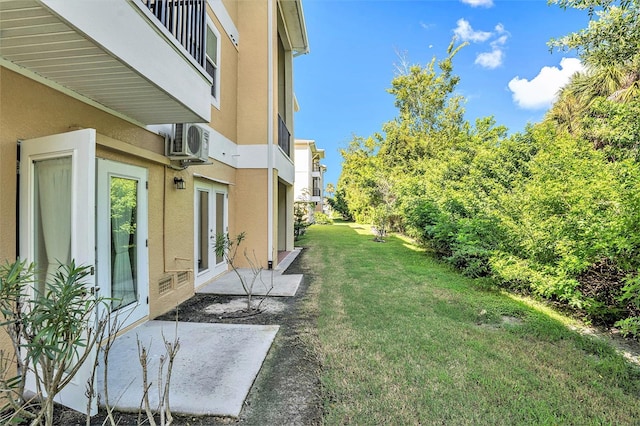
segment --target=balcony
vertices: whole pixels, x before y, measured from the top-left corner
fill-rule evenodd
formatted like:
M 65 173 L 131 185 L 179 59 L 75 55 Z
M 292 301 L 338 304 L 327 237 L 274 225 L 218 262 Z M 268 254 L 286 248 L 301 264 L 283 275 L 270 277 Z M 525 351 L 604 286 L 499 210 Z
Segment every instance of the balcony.
M 68 90 L 143 124 L 187 122 L 208 122 L 210 118 L 210 79 L 202 67 L 204 27 L 204 2 L 187 0 L 174 1 L 148 0 L 112 1 L 105 0 L 83 1 L 55 0 L 8 0 L 0 2 L 0 56 L 4 66 L 55 87 Z
M 314 178 L 321 178 L 322 174 L 322 167 L 317 161 L 312 164 L 311 176 Z
M 286 125 L 284 121 L 280 115 L 278 115 L 278 144 L 287 156 L 291 157 L 290 149 L 291 141 L 291 134 Z
M 185 49 L 194 59 L 200 66 L 205 67 L 205 43 L 206 21 L 206 4 L 200 0 L 142 0 L 146 6 L 154 16 L 172 35 Z

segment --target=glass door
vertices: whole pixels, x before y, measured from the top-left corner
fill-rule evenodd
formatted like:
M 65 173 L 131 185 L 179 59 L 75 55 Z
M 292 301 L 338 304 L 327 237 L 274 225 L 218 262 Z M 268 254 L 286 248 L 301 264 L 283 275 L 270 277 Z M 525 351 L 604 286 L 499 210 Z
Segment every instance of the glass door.
M 140 167 L 98 158 L 98 181 L 97 237 L 98 283 L 101 295 L 110 299 L 111 315 L 117 314 L 118 321 L 125 326 L 132 324 L 148 315 L 148 265 L 147 240 L 147 170 Z
M 227 264 L 222 256 L 217 256 L 215 252 L 215 238 L 218 233 L 224 233 L 228 232 L 227 221 L 227 189 L 225 185 L 209 181 L 196 181 L 194 197 L 194 253 L 195 263 L 194 268 L 196 272 L 195 287 L 205 284 L 213 278 L 227 271 Z

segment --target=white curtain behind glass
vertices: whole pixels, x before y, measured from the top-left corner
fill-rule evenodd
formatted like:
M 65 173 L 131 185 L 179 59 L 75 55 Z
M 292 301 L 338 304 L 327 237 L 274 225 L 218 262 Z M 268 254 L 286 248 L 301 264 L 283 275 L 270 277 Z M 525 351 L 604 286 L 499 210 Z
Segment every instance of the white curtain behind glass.
M 71 162 L 71 157 L 59 158 L 39 161 L 35 162 L 35 177 L 37 184 L 36 195 L 39 206 L 39 215 L 35 219 L 40 221 L 42 232 L 41 240 L 43 240 L 46 253 L 46 259 L 36 259 L 36 264 L 46 260 L 46 276 L 49 280 L 60 264 L 68 264 L 71 259 L 71 186 L 72 179 Z M 43 269 L 44 265 L 38 265 L 38 269 Z
M 137 182 L 133 180 L 120 178 L 111 178 L 111 224 L 112 246 L 112 295 L 114 307 L 122 307 L 136 301 L 136 295 L 135 280 L 131 266 L 130 250 L 135 250 L 135 241 L 136 225 L 134 220 L 134 212 L 137 200 Z M 133 235 L 133 243 L 131 240 Z

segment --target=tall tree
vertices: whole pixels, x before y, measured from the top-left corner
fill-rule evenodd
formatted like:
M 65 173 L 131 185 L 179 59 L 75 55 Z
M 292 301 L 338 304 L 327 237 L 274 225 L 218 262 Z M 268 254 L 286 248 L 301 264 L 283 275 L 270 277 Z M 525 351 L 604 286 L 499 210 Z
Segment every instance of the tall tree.
M 380 154 L 388 164 L 401 166 L 406 169 L 412 162 L 434 155 L 439 150 L 443 149 L 453 140 L 462 128 L 464 111 L 462 97 L 454 95 L 454 91 L 459 81 L 459 77 L 453 74 L 453 58 L 466 44 L 455 45 L 455 38 L 449 45 L 446 58 L 436 63 L 435 57 L 426 66 L 410 65 L 403 61 L 402 65 L 398 67 L 398 73 L 392 81 L 392 87 L 387 91 L 395 96 L 395 105 L 398 109 L 398 117 L 382 126 L 386 137 L 380 149 Z
M 562 50 L 569 50 L 576 49 L 582 58 L 588 65 L 603 67 L 613 64 L 625 66 L 631 63 L 639 55 L 640 37 L 640 0 L 550 0 L 550 2 L 558 5 L 562 8 L 573 8 L 588 11 L 591 17 L 597 17 L 597 19 L 591 19 L 587 28 L 550 41 L 550 47 Z
M 553 122 L 561 129 L 577 136 L 585 137 L 593 142 L 595 147 L 599 149 L 613 145 L 623 149 L 626 144 L 616 142 L 615 132 L 602 131 L 607 117 L 618 116 L 629 116 L 628 108 L 612 105 L 606 106 L 607 102 L 626 104 L 635 103 L 640 97 L 640 0 L 625 0 L 618 2 L 607 0 L 554 0 L 560 7 L 567 8 L 587 9 L 592 19 L 587 28 L 549 42 L 550 46 L 562 50 L 576 49 L 587 67 L 585 72 L 574 75 L 567 86 L 561 90 L 558 100 L 547 114 L 546 120 Z M 623 158 L 629 156 L 617 151 L 611 158 Z
M 348 147 L 340 150 L 340 154 L 343 158 L 341 174 L 338 181 L 338 191 L 343 197 L 352 215 L 357 221 L 366 222 L 370 219 L 369 210 L 371 205 L 376 205 L 378 199 L 376 173 L 378 168 L 376 156 L 380 143 L 379 139 L 371 137 L 367 138 L 354 136 Z
M 335 193 L 335 188 L 333 184 L 334 183 L 328 183 L 325 188 L 325 192 L 327 193 L 328 197 L 329 198 L 333 198 L 333 194 Z

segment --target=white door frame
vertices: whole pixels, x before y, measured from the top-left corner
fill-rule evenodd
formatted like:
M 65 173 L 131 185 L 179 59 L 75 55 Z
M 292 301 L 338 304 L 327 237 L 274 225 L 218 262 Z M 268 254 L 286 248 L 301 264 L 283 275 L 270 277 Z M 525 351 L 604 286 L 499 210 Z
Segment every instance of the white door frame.
M 20 175 L 20 231 L 20 258 L 29 262 L 36 261 L 35 246 L 35 180 L 34 165 L 37 161 L 71 156 L 71 232 L 70 259 L 75 261 L 77 266 L 89 266 L 93 268 L 95 264 L 95 154 L 96 133 L 94 129 L 84 129 L 75 131 L 22 141 L 21 146 Z M 86 412 L 87 407 L 86 386 L 93 373 L 93 362 L 94 356 L 90 355 L 85 363 L 78 371 L 71 382 L 57 395 L 56 401 L 81 412 Z M 92 273 L 83 279 L 90 294 L 95 287 L 95 277 Z M 26 390 L 35 391 L 35 380 L 32 374 L 27 374 Z M 91 414 L 97 414 L 97 402 L 94 397 L 91 406 Z M 95 312 L 90 321 L 96 322 Z
M 194 284 L 196 288 L 204 284 L 219 275 L 227 271 L 227 264 L 225 260 L 221 262 L 216 262 L 215 246 L 215 238 L 217 233 L 224 233 L 228 232 L 228 189 L 226 185 L 207 180 L 194 180 L 194 273 L 195 277 Z M 207 263 L 208 267 L 200 270 L 198 263 L 198 258 L 200 238 L 199 220 L 200 218 L 200 197 L 201 193 L 206 193 L 208 204 L 207 208 L 208 216 L 208 238 L 209 240 L 207 258 Z M 223 203 L 223 225 L 221 230 L 217 229 L 216 222 L 217 209 L 221 207 L 217 203 L 218 195 L 222 195 Z
M 148 252 L 147 242 L 148 236 L 148 199 L 146 186 L 148 179 L 148 172 L 146 168 L 114 161 L 98 158 L 97 163 L 97 209 L 96 213 L 97 281 L 100 295 L 106 298 L 112 298 L 111 285 L 112 281 L 111 258 L 111 207 L 110 186 L 112 178 L 122 178 L 137 181 L 136 226 L 136 302 L 112 312 L 112 316 L 117 312 L 117 318 L 121 328 L 126 327 L 148 316 L 149 312 L 148 297 L 149 293 Z

